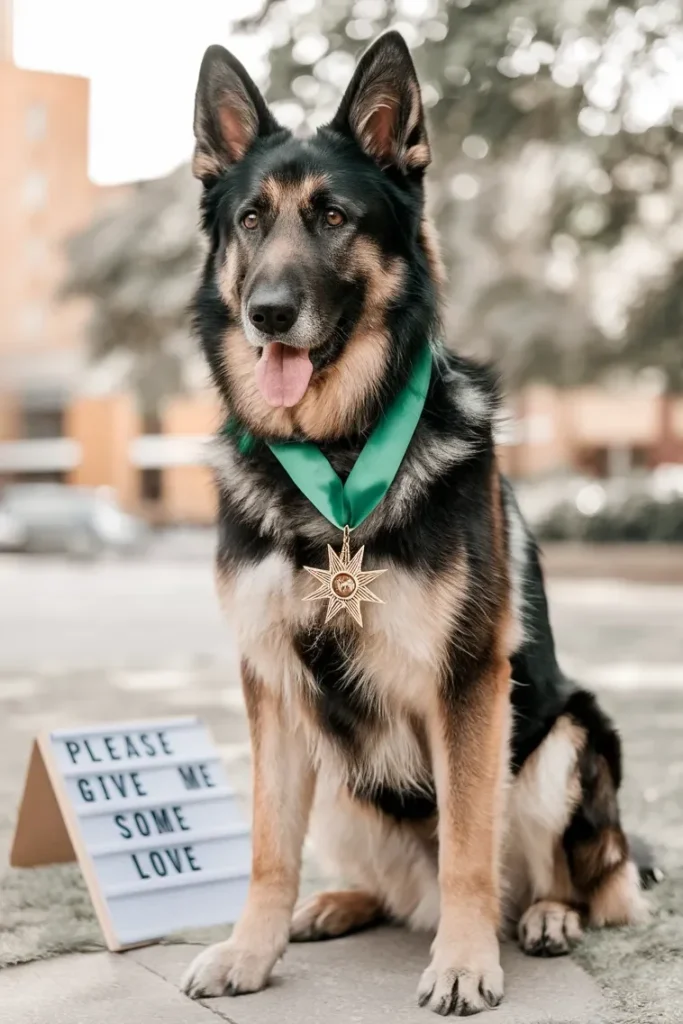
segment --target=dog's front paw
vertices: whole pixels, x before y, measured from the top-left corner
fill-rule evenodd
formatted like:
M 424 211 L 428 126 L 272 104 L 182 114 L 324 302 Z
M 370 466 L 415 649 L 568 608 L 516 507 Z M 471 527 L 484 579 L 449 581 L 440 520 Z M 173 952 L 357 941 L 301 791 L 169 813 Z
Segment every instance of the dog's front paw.
M 195 999 L 223 995 L 236 995 L 258 991 L 265 986 L 279 953 L 245 947 L 228 940 L 209 947 L 196 957 L 182 979 L 181 988 L 186 994 Z
M 420 1006 L 427 1006 L 436 1013 L 444 1016 L 450 1014 L 465 1016 L 495 1007 L 501 1002 L 503 995 L 503 972 L 500 966 L 498 944 L 494 935 L 475 956 L 467 941 L 445 943 L 439 941 L 438 935 L 432 949 L 432 962 L 422 975 L 418 988 L 418 1001 Z

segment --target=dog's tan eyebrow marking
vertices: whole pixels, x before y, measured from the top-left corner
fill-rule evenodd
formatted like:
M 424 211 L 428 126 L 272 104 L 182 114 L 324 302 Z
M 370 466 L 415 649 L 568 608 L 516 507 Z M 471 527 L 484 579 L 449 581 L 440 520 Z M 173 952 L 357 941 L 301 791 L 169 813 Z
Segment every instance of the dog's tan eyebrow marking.
M 261 185 L 261 194 L 264 200 L 279 213 L 284 207 L 300 209 L 310 206 L 315 194 L 329 188 L 329 182 L 325 174 L 310 174 L 297 181 L 284 181 L 273 175 L 266 176 Z
M 272 206 L 275 210 L 279 210 L 282 203 L 282 184 L 276 178 L 269 176 L 262 181 L 261 188 L 261 197 L 268 205 Z

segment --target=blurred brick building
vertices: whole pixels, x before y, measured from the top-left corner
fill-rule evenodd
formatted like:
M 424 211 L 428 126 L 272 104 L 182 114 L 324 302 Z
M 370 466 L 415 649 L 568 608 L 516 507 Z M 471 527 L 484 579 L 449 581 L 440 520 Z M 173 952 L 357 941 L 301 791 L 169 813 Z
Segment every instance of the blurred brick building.
M 85 386 L 87 306 L 58 299 L 65 267 L 64 240 L 87 224 L 102 205 L 119 199 L 122 189 L 100 189 L 88 179 L 89 82 L 81 77 L 24 70 L 13 64 L 11 0 L 0 0 L 0 262 L 0 481 L 54 478 L 89 486 L 112 486 L 125 506 L 163 522 L 203 522 L 212 520 L 215 500 L 208 471 L 202 464 L 201 440 L 219 428 L 222 414 L 214 394 L 203 392 L 170 398 L 161 414 L 159 434 L 147 436 L 133 396 Z M 509 430 L 502 430 L 501 457 L 505 470 L 517 478 L 531 479 L 565 470 L 606 476 L 683 460 L 683 397 L 629 391 L 611 392 L 588 388 L 565 392 L 545 387 L 532 387 L 509 400 Z
M 63 242 L 69 234 L 86 225 L 97 207 L 111 198 L 111 190 L 95 186 L 88 177 L 89 80 L 80 77 L 21 69 L 13 62 L 12 0 L 0 0 L 0 238 L 0 439 L 59 436 L 63 427 L 63 414 L 82 366 L 87 309 L 79 301 L 59 302 L 58 292 L 65 265 Z
M 561 390 L 550 386 L 536 385 L 527 387 L 509 400 L 509 414 L 514 426 L 508 431 L 501 457 L 506 470 L 511 476 L 523 479 L 539 478 L 563 470 L 579 472 L 598 478 L 627 475 L 633 472 L 648 470 L 665 463 L 683 463 L 683 396 L 645 390 L 633 386 L 611 390 L 595 387 Z

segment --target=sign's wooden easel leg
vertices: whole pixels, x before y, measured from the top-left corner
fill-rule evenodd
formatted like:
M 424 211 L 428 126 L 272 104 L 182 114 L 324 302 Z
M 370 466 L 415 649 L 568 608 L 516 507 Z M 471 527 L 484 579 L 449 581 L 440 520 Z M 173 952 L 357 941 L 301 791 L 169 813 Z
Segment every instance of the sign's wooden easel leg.
M 76 860 L 76 855 L 38 743 L 34 741 L 24 787 L 15 834 L 10 856 L 10 864 L 14 867 L 30 867 L 58 863 L 67 863 Z

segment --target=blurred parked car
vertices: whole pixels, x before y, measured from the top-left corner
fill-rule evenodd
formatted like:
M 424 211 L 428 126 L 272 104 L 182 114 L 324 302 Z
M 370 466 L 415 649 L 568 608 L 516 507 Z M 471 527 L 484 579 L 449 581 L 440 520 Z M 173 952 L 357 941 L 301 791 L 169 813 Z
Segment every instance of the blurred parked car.
M 0 495 L 0 549 L 33 552 L 58 552 L 81 558 L 94 558 L 108 551 L 124 554 L 138 553 L 145 545 L 148 535 L 147 527 L 141 520 L 123 511 L 110 490 L 75 487 L 52 483 L 8 485 Z

